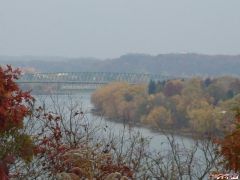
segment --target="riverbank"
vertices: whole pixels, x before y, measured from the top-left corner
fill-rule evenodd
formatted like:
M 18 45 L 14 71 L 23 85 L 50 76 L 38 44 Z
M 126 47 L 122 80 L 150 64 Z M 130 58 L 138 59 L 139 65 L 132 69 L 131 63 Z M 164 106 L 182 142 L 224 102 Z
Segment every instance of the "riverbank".
M 96 117 L 103 118 L 107 121 L 117 123 L 129 128 L 133 128 L 137 127 L 138 128 L 142 128 L 147 129 L 154 133 L 156 133 L 162 135 L 169 135 L 178 136 L 186 138 L 197 139 L 204 139 L 209 138 L 218 137 L 221 135 L 218 133 L 213 133 L 211 134 L 194 132 L 189 129 L 185 128 L 178 129 L 162 128 L 157 128 L 150 125 L 143 124 L 139 122 L 138 123 L 134 123 L 120 120 L 121 119 L 114 119 L 106 117 L 99 112 L 93 109 L 92 108 L 90 112 Z

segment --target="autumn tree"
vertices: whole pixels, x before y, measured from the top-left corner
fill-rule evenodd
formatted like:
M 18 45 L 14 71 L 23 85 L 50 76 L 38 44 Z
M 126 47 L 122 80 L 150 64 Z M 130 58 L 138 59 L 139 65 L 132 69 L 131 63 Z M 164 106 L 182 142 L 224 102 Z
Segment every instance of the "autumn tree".
M 101 88 L 96 90 L 93 94 L 91 100 L 95 107 L 98 112 L 100 112 L 110 119 L 120 119 L 125 121 L 132 120 L 137 120 L 137 113 L 138 108 L 142 103 L 146 97 L 145 86 L 139 85 L 130 85 L 126 83 L 118 82 L 116 83 L 112 83 Z
M 193 130 L 196 134 L 210 132 L 217 134 L 222 134 L 224 124 L 229 126 L 232 116 L 228 114 L 232 111 L 228 111 L 233 104 L 239 104 L 240 91 L 239 88 L 239 79 L 231 77 L 221 77 L 213 79 L 204 79 L 197 77 L 189 79 L 177 79 L 154 83 L 152 80 L 148 85 L 132 85 L 125 83 L 111 83 L 97 90 L 92 96 L 92 102 L 98 111 L 107 118 L 124 121 L 141 122 L 157 127 L 165 127 L 164 123 L 169 121 L 167 127 L 174 129 L 175 128 L 183 130 L 191 131 Z M 166 120 L 155 121 L 154 119 L 162 119 L 164 116 Z M 229 112 L 226 114 L 223 112 Z
M 154 125 L 156 127 L 162 128 L 165 127 L 170 127 L 168 126 L 172 125 L 171 113 L 165 108 L 162 106 L 158 107 L 156 107 L 151 111 L 143 122 L 146 123 L 148 123 Z
M 31 110 L 29 104 L 31 104 L 34 98 L 27 92 L 22 92 L 19 88 L 15 81 L 19 78 L 20 72 L 18 69 L 14 70 L 9 66 L 6 67 L 0 67 L 0 179 L 6 180 L 10 178 L 9 169 L 10 165 L 14 163 L 15 161 L 20 159 L 26 162 L 30 162 L 33 155 L 33 145 L 31 137 L 22 131 L 24 127 L 24 118 L 30 114 Z
M 236 172 L 240 172 L 240 140 L 239 142 L 240 136 L 240 110 L 238 107 L 236 110 L 235 122 L 234 123 L 235 128 L 225 136 L 222 140 L 218 141 L 219 145 L 220 143 L 220 148 L 219 152 L 223 157 L 224 159 L 223 164 L 225 165 L 226 169 L 235 171 Z
M 165 85 L 163 91 L 166 96 L 172 96 L 178 94 L 180 94 L 183 88 L 183 82 L 179 80 L 170 80 L 172 81 L 168 81 Z
M 201 100 L 197 102 L 196 103 L 195 107 L 191 108 L 190 107 L 187 111 L 188 118 L 189 116 L 190 125 L 194 131 L 202 133 L 214 133 L 216 130 L 216 121 L 219 117 L 221 114 L 217 112 L 213 106 L 209 105 L 206 101 L 202 100 Z

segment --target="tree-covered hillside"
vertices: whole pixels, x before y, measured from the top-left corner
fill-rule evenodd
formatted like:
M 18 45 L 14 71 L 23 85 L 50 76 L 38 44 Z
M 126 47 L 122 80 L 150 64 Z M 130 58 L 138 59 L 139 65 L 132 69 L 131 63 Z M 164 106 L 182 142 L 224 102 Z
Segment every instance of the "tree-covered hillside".
M 97 59 L 93 58 L 74 58 L 52 57 L 36 57 L 28 56 L 18 57 L 4 56 L 0 56 L 0 64 L 11 64 L 17 67 L 27 68 L 33 71 L 46 72 L 81 72 L 85 71 L 104 72 L 127 72 L 150 73 L 162 73 L 167 75 L 178 76 L 192 76 L 196 75 L 203 76 L 235 75 L 240 75 L 240 71 L 238 69 L 240 66 L 240 55 L 232 56 L 234 55 L 212 55 L 190 54 L 162 54 L 154 56 L 150 55 L 140 54 L 127 54 L 129 55 L 124 55 L 118 58 L 102 60 Z

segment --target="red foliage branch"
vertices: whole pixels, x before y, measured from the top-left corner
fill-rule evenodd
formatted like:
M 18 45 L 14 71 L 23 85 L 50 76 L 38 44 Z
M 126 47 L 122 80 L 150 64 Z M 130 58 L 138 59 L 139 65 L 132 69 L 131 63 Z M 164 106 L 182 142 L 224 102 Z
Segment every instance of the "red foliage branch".
M 26 116 L 30 114 L 31 111 L 27 104 L 33 101 L 33 97 L 31 96 L 29 92 L 25 92 L 21 91 L 19 87 L 14 80 L 17 80 L 20 74 L 20 69 L 13 70 L 9 65 L 6 67 L 0 67 L 0 139 L 2 143 L 0 145 L 1 150 L 0 157 L 0 179 L 8 179 L 8 165 L 14 162 L 16 157 L 24 158 L 28 159 L 32 155 L 32 151 L 28 149 L 31 145 L 30 137 L 24 134 L 19 133 L 19 131 L 23 126 L 23 121 Z M 4 138 L 8 140 L 10 136 L 12 140 L 11 144 L 4 144 Z M 7 146 L 8 148 L 5 153 L 4 150 Z
M 0 68 L 0 131 L 6 131 L 14 127 L 19 128 L 23 127 L 23 121 L 24 117 L 26 117 L 30 111 L 30 109 L 23 103 L 25 102 L 29 102 L 33 100 L 33 99 L 29 92 L 22 92 L 19 88 L 19 87 L 14 80 L 17 80 L 20 73 L 19 69 L 14 70 L 10 67 L 12 66 L 7 66 L 6 70 L 1 67 Z

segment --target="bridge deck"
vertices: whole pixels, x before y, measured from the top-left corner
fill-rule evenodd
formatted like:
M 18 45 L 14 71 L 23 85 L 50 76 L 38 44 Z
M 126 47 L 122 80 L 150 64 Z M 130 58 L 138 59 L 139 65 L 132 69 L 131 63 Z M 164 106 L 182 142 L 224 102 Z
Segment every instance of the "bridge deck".
M 122 81 L 127 82 L 132 84 L 145 83 L 149 82 L 150 80 L 161 81 L 170 79 L 174 79 L 172 77 L 166 76 L 159 74 L 155 74 L 133 73 L 120 73 L 100 72 L 61 72 L 57 73 L 43 73 L 27 74 L 23 74 L 21 77 L 17 82 L 20 83 L 67 83 L 75 84 L 73 83 L 84 84 L 106 84 L 110 82 L 117 81 Z

